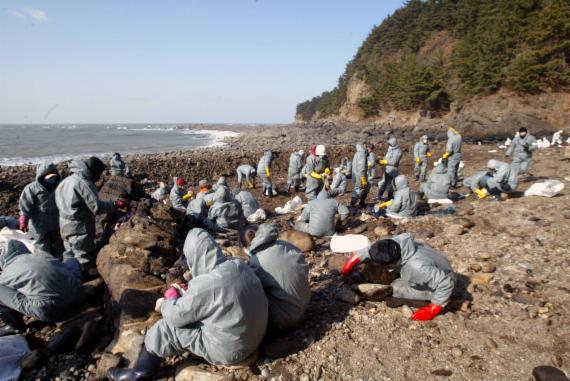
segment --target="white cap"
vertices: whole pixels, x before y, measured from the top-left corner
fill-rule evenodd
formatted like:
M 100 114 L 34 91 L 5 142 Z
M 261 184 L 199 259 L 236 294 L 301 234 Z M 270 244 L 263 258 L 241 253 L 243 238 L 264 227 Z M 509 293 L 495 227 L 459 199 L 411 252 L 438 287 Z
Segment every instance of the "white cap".
M 304 154 L 304 150 L 299 150 L 298 153 L 299 155 L 303 156 Z
M 326 149 L 324 145 L 317 145 L 316 148 L 316 155 L 318 156 L 322 156 L 326 155 Z

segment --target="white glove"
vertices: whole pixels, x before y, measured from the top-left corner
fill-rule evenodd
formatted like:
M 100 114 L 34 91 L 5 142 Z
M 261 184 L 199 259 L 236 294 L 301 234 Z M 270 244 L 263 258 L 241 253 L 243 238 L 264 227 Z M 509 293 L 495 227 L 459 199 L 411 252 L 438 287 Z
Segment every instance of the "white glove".
M 161 307 L 165 299 L 162 296 L 161 298 L 157 299 L 155 305 L 155 311 L 160 313 L 161 311 Z

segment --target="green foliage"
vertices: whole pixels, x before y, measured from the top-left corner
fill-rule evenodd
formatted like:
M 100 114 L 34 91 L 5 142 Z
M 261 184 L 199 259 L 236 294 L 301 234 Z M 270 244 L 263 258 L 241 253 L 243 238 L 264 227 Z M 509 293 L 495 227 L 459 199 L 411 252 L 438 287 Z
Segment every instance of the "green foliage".
M 345 70 L 336 88 L 298 106 L 298 115 L 305 120 L 337 114 L 346 99 L 347 81 L 352 78 L 363 79 L 371 90 L 371 94 L 358 100 L 358 104 L 367 117 L 376 115 L 381 110 L 422 108 L 432 110 L 446 110 L 453 99 L 493 93 L 504 87 L 520 93 L 565 90 L 570 86 L 570 0 L 408 0 L 404 6 L 373 29 Z M 434 47 L 425 43 L 441 32 L 452 38 L 452 54 L 444 56 L 442 47 Z

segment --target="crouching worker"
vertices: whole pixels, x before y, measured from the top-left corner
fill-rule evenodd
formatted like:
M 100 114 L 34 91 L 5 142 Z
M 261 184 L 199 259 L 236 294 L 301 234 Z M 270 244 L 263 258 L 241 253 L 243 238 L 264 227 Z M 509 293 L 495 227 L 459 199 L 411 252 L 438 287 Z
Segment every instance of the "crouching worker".
M 218 226 L 225 229 L 238 229 L 244 224 L 244 218 L 240 203 L 234 199 L 228 189 L 221 185 L 216 191 L 213 199 L 214 203 L 210 208 L 208 214 L 208 219 L 210 220 Z
M 235 197 L 235 200 L 240 204 L 243 214 L 246 219 L 256 212 L 260 207 L 258 202 L 251 192 L 243 190 L 238 193 Z
M 451 185 L 452 180 L 451 179 L 447 172 L 445 164 L 439 163 L 434 169 L 430 175 L 427 182 L 421 184 L 420 189 L 420 193 L 422 193 L 427 200 L 432 199 L 436 200 L 447 199 Z
M 269 304 L 269 326 L 276 329 L 284 330 L 293 328 L 301 324 L 304 319 L 304 315 L 309 303 L 311 291 L 308 279 L 309 268 L 302 253 L 293 245 L 287 242 L 278 240 L 279 233 L 278 226 L 274 224 L 264 224 L 260 226 L 252 225 L 247 227 L 240 233 L 240 243 L 244 249 L 245 253 L 251 257 L 249 263 L 250 267 L 259 278 L 264 288 Z
M 248 164 L 244 164 L 237 167 L 236 171 L 237 175 L 237 180 L 239 189 L 241 189 L 243 184 L 245 179 L 245 188 L 253 189 L 255 187 L 255 183 L 256 171 L 254 167 Z
M 224 256 L 212 237 L 203 229 L 192 229 L 186 239 L 183 250 L 192 275 L 186 292 L 180 295 L 180 291 L 170 287 L 165 293 L 165 298 L 157 300 L 157 308 L 163 317 L 147 331 L 143 348 L 133 368 L 111 368 L 106 376 L 111 380 L 151 380 L 160 366 L 161 358 L 190 352 L 212 364 L 232 365 L 242 362 L 254 354 L 264 336 L 268 318 L 268 303 L 264 293 L 262 284 L 246 263 L 237 259 L 229 259 Z
M 83 289 L 80 281 L 81 273 L 79 263 L 73 258 L 67 259 L 64 264 L 59 260 L 47 254 L 31 254 L 22 241 L 10 240 L 0 246 L 0 316 L 0 336 L 11 334 L 17 334 L 19 330 L 16 323 L 19 319 L 14 311 L 41 321 L 53 322 L 63 319 L 83 302 Z
M 419 304 L 423 301 L 430 301 L 428 305 L 419 309 L 412 315 L 412 319 L 421 321 L 430 320 L 437 316 L 447 304 L 454 287 L 454 275 L 450 263 L 444 256 L 434 249 L 424 244 L 413 240 L 409 232 L 383 240 L 377 241 L 368 248 L 352 254 L 342 269 L 341 274 L 346 277 L 361 263 L 369 261 L 385 266 L 390 270 L 399 272 L 399 277 L 391 283 L 393 294 L 386 301 L 389 307 L 398 307 L 405 304 L 414 306 Z
M 186 211 L 186 217 L 193 228 L 194 227 L 200 227 L 214 233 L 222 230 L 219 226 L 208 218 L 208 207 L 204 198 L 202 197 L 191 200 L 188 204 Z
M 416 203 L 417 199 L 415 192 L 410 189 L 405 175 L 398 175 L 394 181 L 395 194 L 393 199 L 379 204 L 375 208 L 376 213 L 386 212 L 386 216 L 397 218 L 406 218 L 415 216 L 417 207 Z
M 335 168 L 334 173 L 333 179 L 329 191 L 329 195 L 332 197 L 342 196 L 346 192 L 347 184 L 347 171 L 346 166 L 342 166 Z
M 477 182 L 477 187 L 473 190 L 481 200 L 489 196 L 498 196 L 502 193 L 508 194 L 515 191 L 518 185 L 518 169 L 512 165 L 507 163 L 492 159 L 487 162 L 487 167 L 489 171 L 486 175 L 481 177 Z
M 340 222 L 346 222 L 350 213 L 348 208 L 334 199 L 329 197 L 327 191 L 321 191 L 317 199 L 310 201 L 304 209 L 298 221 L 295 225 L 295 230 L 305 232 L 317 237 L 330 236 L 334 235 L 336 231 L 336 214 L 339 213 Z

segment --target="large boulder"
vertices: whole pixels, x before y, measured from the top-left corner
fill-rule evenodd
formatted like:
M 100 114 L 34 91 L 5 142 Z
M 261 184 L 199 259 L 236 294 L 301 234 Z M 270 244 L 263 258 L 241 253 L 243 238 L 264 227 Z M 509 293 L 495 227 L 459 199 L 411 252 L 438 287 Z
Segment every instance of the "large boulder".
M 119 198 L 133 200 L 138 200 L 144 196 L 144 191 L 141 185 L 133 179 L 120 175 L 113 175 L 104 184 L 99 191 L 99 199 L 107 201 L 113 201 L 119 199 Z
M 288 230 L 281 233 L 279 237 L 280 240 L 286 241 L 292 244 L 298 248 L 303 252 L 308 252 L 314 249 L 315 245 L 314 241 L 310 234 L 294 230 Z

